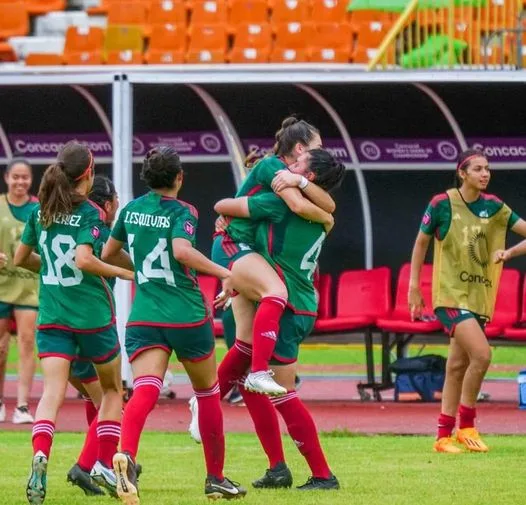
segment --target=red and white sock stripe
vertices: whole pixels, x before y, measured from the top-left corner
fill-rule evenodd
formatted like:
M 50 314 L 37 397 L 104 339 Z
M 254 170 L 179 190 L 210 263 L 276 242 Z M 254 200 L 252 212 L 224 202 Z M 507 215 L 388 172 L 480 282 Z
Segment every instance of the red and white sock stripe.
M 213 396 L 220 393 L 219 383 L 216 383 L 215 385 L 208 389 L 206 389 L 194 390 L 195 395 L 198 399 L 201 398 Z
M 280 405 L 286 402 L 295 398 L 297 398 L 297 393 L 295 390 L 291 390 L 293 391 L 290 391 L 286 394 L 282 396 L 271 398 L 271 401 L 274 406 Z
M 110 437 L 115 437 L 120 438 L 121 432 L 121 424 L 115 421 L 100 421 L 97 426 L 97 438 Z
M 32 436 L 33 438 L 38 435 L 47 435 L 51 438 L 53 438 L 55 429 L 55 425 L 52 421 L 42 420 L 34 423 L 32 430 Z
M 265 301 L 274 303 L 281 306 L 281 307 L 285 308 L 287 304 L 287 299 L 281 297 L 275 296 L 268 296 L 261 299 Z
M 236 340 L 234 346 L 238 351 L 250 357 L 252 356 L 252 347 L 251 345 L 246 343 L 239 340 Z
M 150 386 L 154 387 L 160 391 L 161 391 L 163 385 L 163 381 L 159 377 L 153 376 L 143 376 L 139 377 L 134 380 L 133 389 L 135 390 L 140 387 L 145 386 Z

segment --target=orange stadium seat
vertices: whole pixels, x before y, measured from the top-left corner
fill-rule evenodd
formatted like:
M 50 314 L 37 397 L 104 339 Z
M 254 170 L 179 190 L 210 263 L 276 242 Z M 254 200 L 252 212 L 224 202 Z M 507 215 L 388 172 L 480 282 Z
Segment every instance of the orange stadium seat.
M 186 44 L 186 29 L 181 26 L 167 24 L 163 25 L 155 25 L 152 28 L 148 49 L 145 54 L 145 62 L 151 64 L 179 64 L 184 63 Z
M 486 325 L 485 331 L 487 338 L 493 338 L 503 336 L 506 328 L 510 327 L 517 323 L 519 319 L 520 303 L 520 284 L 521 276 L 519 271 L 514 269 L 503 269 L 499 285 L 494 313 L 491 322 Z
M 347 21 L 348 17 L 347 10 L 348 0 L 312 0 L 311 21 L 315 23 L 339 23 Z
M 228 55 L 228 60 L 232 63 L 261 63 L 268 62 L 272 40 L 272 34 L 270 26 L 267 22 L 263 24 L 254 24 L 242 25 L 235 27 L 234 38 L 234 44 Z
M 310 60 L 314 62 L 337 62 L 342 63 L 349 62 L 350 57 L 353 33 L 350 25 L 342 23 L 324 23 L 316 26 L 316 37 L 310 43 Z
M 165 24 L 185 26 L 187 20 L 186 9 L 183 3 L 177 1 L 167 0 L 157 0 L 151 3 L 148 15 L 148 25 L 163 25 Z
M 93 64 L 98 64 L 102 63 L 102 55 L 104 40 L 104 30 L 99 27 L 78 27 L 70 26 L 66 32 L 64 54 L 64 61 L 68 64 L 72 65 Z
M 370 270 L 354 270 L 342 272 L 338 281 L 336 307 L 336 316 L 318 319 L 315 326 L 316 331 L 326 332 L 349 331 L 355 329 L 368 327 L 376 324 L 377 319 L 387 317 L 391 309 L 391 270 L 385 266 Z
M 129 50 L 113 50 L 107 51 L 106 56 L 106 63 L 112 65 L 124 65 L 128 64 L 139 65 L 143 63 L 143 55 L 141 51 L 136 51 L 127 49 Z
M 356 23 L 353 19 L 352 27 L 358 38 L 358 44 L 372 48 L 378 47 L 389 31 L 392 25 L 391 21 L 386 22 L 384 21 L 364 21 Z
M 61 11 L 65 9 L 66 5 L 66 0 L 27 0 L 24 2 L 30 15 L 40 15 L 55 11 Z
M 273 63 L 303 63 L 309 61 L 309 53 L 308 49 L 304 48 L 288 48 L 279 46 L 275 46 L 272 50 L 270 54 L 270 61 Z
M 197 26 L 193 25 L 189 30 L 190 36 L 190 41 L 186 56 L 186 63 L 220 63 L 225 62 L 227 46 L 227 30 L 225 25 L 213 25 Z
M 305 23 L 291 22 L 289 23 L 284 23 L 274 26 L 274 30 L 276 34 L 276 41 L 275 39 L 276 46 L 284 48 L 305 49 L 308 45 L 316 36 L 315 26 L 311 23 Z
M 21 3 L 4 3 L 0 5 L 0 40 L 15 36 L 26 36 L 29 32 L 29 16 L 25 5 Z
M 147 14 L 147 9 L 145 4 L 140 2 L 115 2 L 109 5 L 108 14 L 108 25 L 125 25 L 129 26 L 136 25 L 144 28 L 146 24 Z
M 310 18 L 310 2 L 306 0 L 274 0 L 271 4 L 272 8 L 272 24 L 279 24 L 293 22 L 307 22 Z
M 226 0 L 194 0 L 190 3 L 192 7 L 191 20 L 192 25 L 203 25 L 226 24 L 228 20 L 228 12 Z
M 229 13 L 229 22 L 230 26 L 253 24 L 260 24 L 267 23 L 269 19 L 269 12 L 267 0 L 232 0 Z
M 17 61 L 17 56 L 13 48 L 9 43 L 5 42 L 0 42 L 0 62 L 13 62 Z
M 377 10 L 357 10 L 353 11 L 352 10 L 351 19 L 354 22 L 359 22 L 364 21 L 368 22 L 372 21 L 387 22 L 392 20 L 392 15 L 388 12 Z
M 31 53 L 26 56 L 25 60 L 25 64 L 31 66 L 45 66 L 49 65 L 51 66 L 58 65 L 62 65 L 64 62 L 62 55 L 58 54 L 40 53 Z

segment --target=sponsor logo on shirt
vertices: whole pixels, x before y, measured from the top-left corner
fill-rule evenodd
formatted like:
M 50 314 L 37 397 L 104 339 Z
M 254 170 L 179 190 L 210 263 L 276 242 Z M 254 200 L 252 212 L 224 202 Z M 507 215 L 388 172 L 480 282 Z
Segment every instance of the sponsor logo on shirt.
M 189 235 L 193 236 L 195 231 L 195 228 L 191 221 L 186 221 L 183 226 L 184 227 L 184 231 Z
M 488 288 L 492 288 L 492 281 L 484 276 L 476 274 L 471 274 L 466 271 L 462 271 L 459 276 L 460 281 L 465 282 L 471 284 L 480 284 Z

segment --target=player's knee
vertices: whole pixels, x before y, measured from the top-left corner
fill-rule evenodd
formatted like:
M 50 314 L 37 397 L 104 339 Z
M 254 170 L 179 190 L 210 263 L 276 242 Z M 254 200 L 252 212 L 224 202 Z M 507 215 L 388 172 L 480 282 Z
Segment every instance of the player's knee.
M 446 366 L 446 371 L 449 376 L 458 377 L 458 376 L 463 377 L 469 365 L 469 360 L 463 359 L 454 359 L 448 358 Z
M 476 367 L 479 371 L 484 372 L 488 369 L 491 362 L 491 348 L 487 347 L 489 348 L 479 350 L 471 355 L 471 365 Z
M 34 333 L 30 332 L 19 333 L 18 338 L 19 340 L 18 345 L 20 354 L 24 356 L 33 355 L 34 351 L 35 344 L 34 339 Z

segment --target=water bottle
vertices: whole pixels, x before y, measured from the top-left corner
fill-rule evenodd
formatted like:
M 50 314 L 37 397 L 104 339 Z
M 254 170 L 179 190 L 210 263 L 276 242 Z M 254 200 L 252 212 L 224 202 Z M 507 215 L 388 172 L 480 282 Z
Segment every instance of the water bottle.
M 519 408 L 522 409 L 526 409 L 526 369 L 522 369 L 519 373 L 517 380 L 519 389 Z

